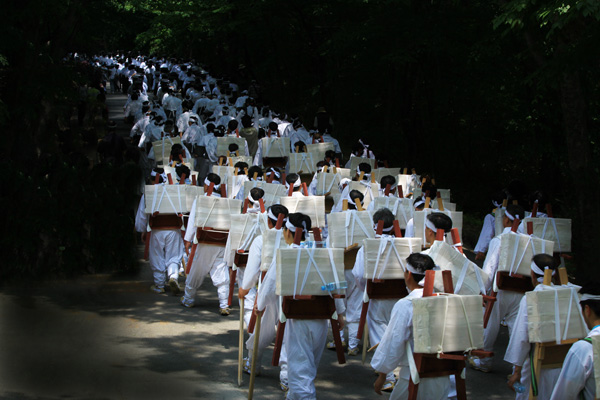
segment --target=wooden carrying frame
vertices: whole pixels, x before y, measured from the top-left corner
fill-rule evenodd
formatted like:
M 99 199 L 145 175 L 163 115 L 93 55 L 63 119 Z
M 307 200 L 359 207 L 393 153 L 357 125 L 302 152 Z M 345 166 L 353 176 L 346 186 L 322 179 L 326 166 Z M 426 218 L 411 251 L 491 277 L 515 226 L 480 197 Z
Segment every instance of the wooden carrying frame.
M 329 319 L 334 339 L 338 361 L 341 365 L 345 363 L 344 351 L 342 345 L 338 320 L 333 318 L 336 311 L 334 298 L 343 298 L 343 295 L 335 295 L 331 296 L 283 296 L 282 301 L 282 311 L 287 319 Z M 278 323 L 274 351 L 272 361 L 272 366 L 278 366 L 285 328 L 286 322 L 280 320 Z M 294 243 L 298 245 L 300 243 L 302 235 L 302 228 L 297 228 L 295 234 Z
M 370 299 L 401 299 L 408 295 L 408 293 L 404 279 L 389 279 L 383 280 L 371 279 L 367 279 L 366 288 L 366 294 L 369 299 L 363 299 L 363 302 L 357 336 L 358 339 L 362 339 L 365 328 L 366 318 L 368 310 Z M 394 232 L 396 237 L 401 237 L 401 234 L 397 219 L 394 222 Z M 381 235 L 383 230 L 383 221 L 379 221 L 377 225 L 376 235 Z
M 466 355 L 461 352 L 452 352 L 450 353 L 431 354 L 419 353 L 414 353 L 413 355 L 417 370 L 420 378 L 427 378 L 440 377 L 454 375 L 455 377 L 457 397 L 458 400 L 466 400 L 466 382 L 461 376 L 462 372 L 465 368 L 466 364 Z M 428 270 L 426 272 L 423 297 L 434 296 L 433 287 L 436 271 Z M 444 291 L 447 293 L 453 293 L 453 287 L 451 271 L 442 271 L 442 275 L 444 284 Z M 408 400 L 416 400 L 418 393 L 419 383 L 414 383 L 411 375 L 409 383 L 408 394 Z M 493 353 L 480 350 L 472 350 L 469 354 L 481 357 L 491 357 Z
M 537 399 L 537 382 L 539 382 L 541 370 L 561 367 L 568 352 L 573 343 L 577 342 L 580 339 L 571 339 L 562 341 L 559 345 L 555 342 L 539 343 L 533 343 L 533 348 L 531 354 L 531 371 L 532 375 L 529 395 L 529 399 Z M 559 273 L 558 275 L 560 284 L 564 285 L 568 284 L 568 276 L 565 268 L 563 267 L 558 269 Z M 552 281 L 552 270 L 545 270 L 543 284 L 549 286 Z M 522 372 L 527 374 L 527 371 Z

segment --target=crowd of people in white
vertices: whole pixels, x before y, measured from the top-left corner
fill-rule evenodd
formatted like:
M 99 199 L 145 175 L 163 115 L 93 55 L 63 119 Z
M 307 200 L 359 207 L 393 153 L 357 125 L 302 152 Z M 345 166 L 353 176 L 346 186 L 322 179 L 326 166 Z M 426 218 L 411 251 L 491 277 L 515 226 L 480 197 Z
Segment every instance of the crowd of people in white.
M 333 201 L 327 209 L 333 213 L 350 213 L 365 210 L 372 214 L 373 236 L 385 242 L 394 237 L 397 212 L 386 208 L 375 208 L 374 197 L 397 199 L 410 197 L 411 213 L 431 207 L 438 192 L 433 179 L 409 174 L 406 182 L 399 182 L 399 174 L 380 174 L 374 178 L 377 169 L 387 168 L 387 161 L 376 157 L 364 138 L 359 140 L 346 159 L 338 142 L 333 136 L 334 121 L 324 108 L 319 108 L 310 124 L 305 125 L 299 116 L 291 115 L 261 103 L 261 88 L 254 80 L 243 90 L 234 82 L 214 77 L 197 63 L 154 57 L 127 58 L 119 55 L 104 54 L 94 57 L 97 68 L 103 68 L 111 93 L 124 92 L 128 97 L 124 109 L 125 119 L 132 125 L 130 138 L 154 167 L 146 184 L 188 184 L 203 188 L 202 196 L 223 197 L 245 201 L 247 213 L 263 214 L 269 230 L 275 230 L 279 219 L 281 247 L 299 248 L 316 239 L 308 234 L 317 223 L 304 213 L 292 212 L 277 202 L 264 208 L 265 192 L 258 184 L 246 194 L 243 183 L 255 181 L 281 185 L 288 196 L 297 197 L 323 195 Z M 189 216 L 163 216 L 146 213 L 148 198 L 142 195 L 136 218 L 136 229 L 148 243 L 149 260 L 154 280 L 151 290 L 160 294 L 168 290 L 177 295 L 182 293 L 181 304 L 186 307 L 194 307 L 197 290 L 208 275 L 217 289 L 220 315 L 230 315 L 229 295 L 231 274 L 225 246 L 197 241 L 196 198 Z M 422 297 L 425 271 L 440 269 L 429 253 L 439 231 L 449 235 L 455 223 L 443 207 L 427 214 L 424 222 L 422 250 L 407 257 L 402 278 L 408 294 L 404 298 L 370 300 L 366 318 L 370 343 L 377 346 L 371 362 L 372 367 L 379 375 L 374 385 L 376 392 L 389 391 L 393 399 L 407 399 L 411 380 L 413 335 L 413 300 Z M 483 295 L 498 294 L 487 325 L 483 332 L 483 350 L 492 352 L 501 324 L 508 326 L 510 340 L 504 359 L 514 366 L 508 383 L 518 399 L 529 397 L 529 390 L 520 391 L 519 386 L 530 387 L 528 322 L 526 297 L 523 292 L 497 289 L 496 276 L 501 256 L 500 237 L 514 229 L 531 212 L 518 204 L 501 205 L 503 200 L 513 200 L 509 192 L 494 198 L 494 209 L 503 208 L 500 231 L 495 224 L 495 213 L 487 215 L 475 252 L 482 261 L 485 277 Z M 250 373 L 254 353 L 255 373 L 259 373 L 262 356 L 275 339 L 277 322 L 281 321 L 280 296 L 276 296 L 276 264 L 261 275 L 262 252 L 266 247 L 264 231 L 248 245 L 246 266 L 237 270 L 236 285 L 246 327 L 252 324 L 253 315 L 261 319 L 263 328 L 257 343 L 252 332 L 246 342 L 248 355 L 243 364 L 244 371 Z M 281 388 L 289 399 L 313 399 L 317 397 L 314 383 L 320 359 L 325 348 L 335 349 L 335 342 L 327 343 L 328 320 L 290 319 L 287 324 L 279 362 Z M 573 344 L 561 368 L 543 369 L 536 390 L 541 399 L 593 399 L 595 395 L 592 345 L 583 340 Z M 342 342 L 349 356 L 358 356 L 361 343 L 359 327 L 366 288 L 364 247 L 360 247 L 352 268 L 344 270 L 344 298 L 335 301 Z M 600 334 L 600 290 L 595 284 L 582 288 L 579 309 L 590 333 L 587 338 Z M 456 383 L 453 376 L 421 378 L 417 399 L 457 398 Z M 531 279 L 533 291 L 546 290 L 542 280 L 546 269 L 557 271 L 560 265 L 552 255 L 537 254 L 531 261 Z M 306 152 L 311 144 L 329 144 L 308 174 L 290 168 L 291 155 Z M 348 169 L 348 176 L 331 185 L 325 194 L 318 190 L 318 174 L 329 169 Z M 283 157 L 271 157 L 267 144 L 271 138 L 288 138 Z M 492 357 L 470 357 L 469 362 L 475 370 L 490 372 Z M 230 143 L 225 154 L 218 151 L 219 138 L 243 138 L 243 145 Z M 415 237 L 415 220 L 408 218 L 402 228 L 403 237 Z M 233 166 L 236 179 L 229 180 L 217 171 L 217 166 Z M 170 137 L 168 154 L 158 154 L 153 142 L 163 142 Z M 323 242 L 329 243 L 327 223 L 321 231 Z M 351 181 L 363 184 L 359 189 L 351 189 Z M 539 211 L 536 218 L 549 218 Z M 516 232 L 527 230 L 522 223 Z

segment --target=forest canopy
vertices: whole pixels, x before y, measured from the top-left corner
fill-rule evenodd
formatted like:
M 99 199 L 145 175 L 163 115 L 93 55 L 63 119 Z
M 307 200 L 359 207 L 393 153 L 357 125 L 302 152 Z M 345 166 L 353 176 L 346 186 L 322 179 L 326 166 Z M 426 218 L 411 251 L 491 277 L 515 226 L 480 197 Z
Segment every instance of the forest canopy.
M 441 186 L 452 188 L 456 203 L 481 218 L 488 209 L 490 195 L 515 179 L 523 180 L 530 191 L 540 189 L 549 195 L 557 216 L 572 218 L 578 276 L 596 274 L 590 266 L 594 264 L 595 225 L 599 225 L 600 181 L 598 142 L 599 71 L 600 5 L 596 0 L 546 1 L 525 0 L 493 1 L 341 0 L 326 1 L 306 0 L 129 0 L 61 0 L 53 1 L 8 1 L 0 48 L 1 88 L 0 121 L 6 132 L 20 132 L 5 139 L 2 157 L 26 171 L 56 145 L 47 135 L 54 109 L 73 96 L 72 77 L 60 61 L 70 52 L 88 53 L 115 52 L 193 60 L 243 86 L 254 80 L 261 84 L 264 100 L 279 109 L 311 119 L 318 107 L 324 106 L 335 119 L 335 136 L 345 145 L 367 136 L 372 146 L 399 166 L 433 174 Z

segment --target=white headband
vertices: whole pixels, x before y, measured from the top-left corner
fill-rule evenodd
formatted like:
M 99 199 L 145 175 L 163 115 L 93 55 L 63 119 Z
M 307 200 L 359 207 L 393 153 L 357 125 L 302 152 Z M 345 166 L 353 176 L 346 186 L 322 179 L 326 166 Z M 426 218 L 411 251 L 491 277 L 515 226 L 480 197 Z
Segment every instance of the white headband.
M 505 216 L 511 220 L 512 221 L 516 220 L 515 219 L 515 218 L 520 219 L 518 214 L 514 215 L 516 216 L 511 215 L 508 211 L 505 211 Z
M 406 270 L 411 273 L 414 274 L 422 275 L 423 273 L 415 269 L 411 264 L 407 262 L 406 265 Z
M 580 300 L 581 301 L 585 301 L 589 300 L 596 301 L 600 301 L 600 295 L 595 295 L 589 294 L 585 293 L 587 294 L 583 294 Z
M 249 193 L 247 197 L 248 200 L 253 204 L 257 203 L 258 201 L 253 198 L 251 193 Z
M 291 232 L 296 232 L 296 228 L 288 219 L 285 224 L 286 228 Z
M 433 231 L 433 232 L 437 233 L 437 229 L 433 223 L 427 218 L 425 218 L 425 223 L 426 227 Z
M 494 200 L 492 200 L 492 202 L 493 206 L 497 208 L 501 207 L 501 204 L 497 202 Z
M 280 173 L 274 170 L 270 170 L 265 174 L 268 176 L 272 174 L 273 174 L 278 178 L 280 178 Z
M 540 277 L 538 277 L 537 280 L 540 283 L 542 283 L 544 279 L 543 277 L 546 269 L 549 269 L 548 265 L 544 267 L 544 270 L 541 269 L 536 263 L 532 261 L 531 265 L 531 269 L 535 274 L 540 275 L 542 276 Z M 552 276 L 554 276 L 556 271 L 554 270 L 552 270 Z
M 214 182 L 209 181 L 207 177 L 206 179 L 205 177 L 204 184 L 210 187 L 210 184 Z M 214 190 L 218 190 L 220 188 L 220 184 L 214 184 Z
M 389 232 L 393 230 L 394 228 L 393 224 L 392 226 L 391 226 L 387 228 L 382 228 L 382 232 Z M 377 232 L 377 224 L 374 224 L 373 228 L 375 232 L 376 230 Z
M 424 202 L 422 199 L 418 201 L 414 204 L 414 206 L 412 207 L 416 208 L 420 207 L 420 206 L 425 204 L 425 200 Z
M 301 180 L 299 176 L 298 179 L 294 182 L 293 187 L 300 187 L 301 185 Z M 286 188 L 288 188 L 289 190 L 289 185 L 286 181 Z
M 268 218 L 269 218 L 276 221 L 278 220 L 278 216 L 277 218 L 269 207 L 267 214 Z M 285 218 L 284 219 L 285 221 Z

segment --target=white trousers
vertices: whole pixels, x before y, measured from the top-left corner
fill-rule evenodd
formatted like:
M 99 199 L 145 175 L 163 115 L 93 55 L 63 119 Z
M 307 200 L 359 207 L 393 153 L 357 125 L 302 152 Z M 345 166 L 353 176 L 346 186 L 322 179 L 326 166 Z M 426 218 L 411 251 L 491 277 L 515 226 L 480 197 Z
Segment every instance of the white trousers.
M 160 288 L 165 287 L 165 273 L 167 273 L 169 279 L 173 278 L 177 279 L 179 266 L 184 253 L 184 246 L 181 231 L 177 230 L 152 230 L 149 245 L 149 262 L 153 275 L 154 285 Z
M 370 302 L 367 315 L 367 320 L 369 331 L 369 338 L 371 347 L 379 343 L 384 334 L 390 319 L 392 310 L 398 299 L 393 299 L 385 300 L 371 299 Z M 393 371 L 387 374 L 386 380 L 391 381 L 395 380 Z
M 495 342 L 499 332 L 500 326 L 500 322 L 504 319 L 508 327 L 510 337 L 518 312 L 520 302 L 524 294 L 516 292 L 501 290 L 499 290 L 497 294 L 497 299 L 494 305 L 486 328 L 484 331 L 484 350 L 489 351 L 493 351 Z M 492 365 L 493 357 L 480 359 L 480 362 L 485 365 Z
M 360 344 L 360 340 L 357 337 L 358 328 L 362 309 L 363 299 L 363 293 L 356 284 L 355 279 L 352 273 L 352 270 L 345 270 L 345 277 L 348 287 L 346 290 L 346 324 L 348 328 L 348 344 L 350 348 L 355 348 Z
M 225 247 L 205 244 L 198 244 L 196 250 L 193 261 L 186 279 L 184 302 L 189 305 L 193 305 L 195 300 L 197 289 L 201 286 L 206 275 L 210 274 L 213 284 L 217 289 L 220 308 L 227 308 L 229 288 L 229 271 L 227 265 L 223 260 Z
M 308 320 L 288 319 L 285 335 L 288 360 L 288 372 L 289 390 L 287 394 L 287 399 L 292 400 L 309 400 L 316 399 L 316 391 L 314 383 L 316 376 L 319 363 L 326 344 L 328 327 L 327 320 Z
M 257 292 L 255 287 L 253 287 L 244 298 L 244 322 L 246 327 L 248 327 L 252 313 L 253 308 Z M 242 287 L 243 280 L 245 272 L 245 268 L 238 268 L 236 275 L 237 286 L 238 288 Z M 234 298 L 237 297 L 237 294 L 234 287 Z M 241 306 L 241 301 L 238 300 L 240 304 Z

